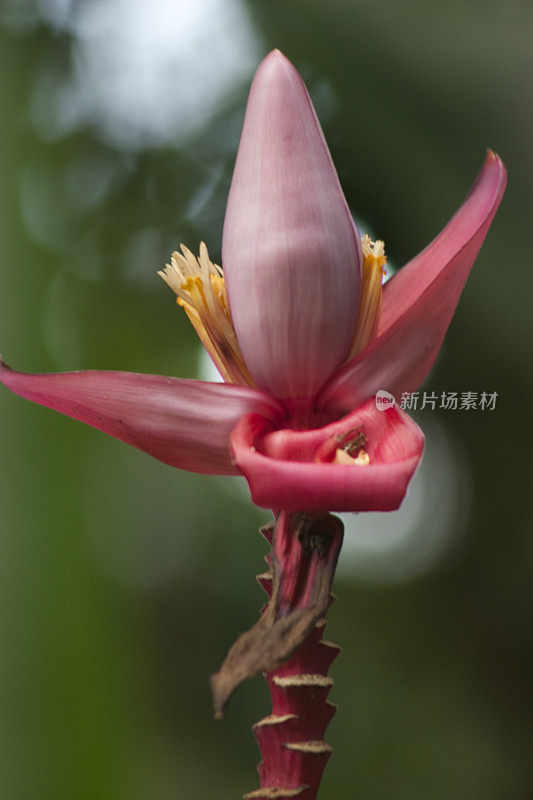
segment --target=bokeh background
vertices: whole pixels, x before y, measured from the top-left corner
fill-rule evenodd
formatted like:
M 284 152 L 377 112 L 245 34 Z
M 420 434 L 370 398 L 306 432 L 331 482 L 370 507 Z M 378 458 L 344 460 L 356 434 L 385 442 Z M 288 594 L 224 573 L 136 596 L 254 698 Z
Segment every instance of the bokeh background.
M 4 0 L 0 4 L 0 344 L 8 364 L 30 371 L 108 368 L 194 377 L 207 370 L 194 333 L 155 271 L 182 240 L 195 250 L 203 238 L 218 261 L 225 203 L 251 76 L 260 59 L 273 47 L 280 47 L 303 74 L 319 113 L 348 201 L 363 230 L 385 239 L 392 267 L 399 267 L 433 238 L 464 198 L 489 146 L 501 153 L 510 173 L 508 190 L 457 311 L 441 355 L 424 388 L 433 391 L 498 392 L 495 411 L 426 411 L 415 415 L 428 435 L 427 456 L 400 513 L 349 518 L 328 633 L 344 650 L 335 666 L 332 699 L 341 707 L 327 735 L 334 748 L 320 797 L 377 800 L 529 800 L 533 795 L 532 727 L 533 584 L 531 263 L 533 97 L 531 51 L 533 6 L 526 2 L 347 0 L 151 0 L 150 4 L 129 0 Z M 262 570 L 266 544 L 256 531 L 269 516 L 253 508 L 240 481 L 179 473 L 93 430 L 1 391 L 0 397 L 1 541 L 1 795 L 4 800 L 174 800 L 178 798 L 235 798 L 256 787 L 257 750 L 249 726 L 268 711 L 268 695 L 260 677 L 238 690 L 224 723 L 213 722 L 207 680 L 236 636 L 254 622 L 264 597 L 253 576 Z

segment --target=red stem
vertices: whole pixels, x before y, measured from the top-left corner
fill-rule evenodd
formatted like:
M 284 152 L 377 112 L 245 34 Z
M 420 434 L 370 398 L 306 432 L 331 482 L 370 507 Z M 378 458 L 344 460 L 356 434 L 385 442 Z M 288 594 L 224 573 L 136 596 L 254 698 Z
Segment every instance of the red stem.
M 321 638 L 327 622 L 322 618 L 316 622 L 304 644 L 281 666 L 265 674 L 272 700 L 272 713 L 257 723 L 253 729 L 263 758 L 258 768 L 261 788 L 245 795 L 245 800 L 269 800 L 291 798 L 302 800 L 315 800 L 323 772 L 332 750 L 323 738 L 325 731 L 336 710 L 327 699 L 334 680 L 328 676 L 329 667 L 340 651 L 339 647 Z M 272 544 L 272 551 L 266 562 L 274 564 L 279 574 L 278 611 L 282 615 L 296 609 L 308 607 L 312 598 L 317 570 L 327 568 L 333 574 L 342 541 L 342 523 L 329 515 L 319 515 L 308 519 L 305 537 L 301 533 L 301 516 L 282 512 L 277 518 L 275 527 L 263 532 Z M 272 597 L 272 572 L 257 577 L 268 594 Z

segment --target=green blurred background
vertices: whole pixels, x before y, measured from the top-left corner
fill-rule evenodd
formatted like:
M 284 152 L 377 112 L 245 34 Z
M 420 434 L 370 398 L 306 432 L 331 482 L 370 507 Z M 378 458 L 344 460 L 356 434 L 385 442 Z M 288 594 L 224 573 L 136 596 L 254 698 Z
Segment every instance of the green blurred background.
M 195 335 L 155 272 L 181 240 L 195 250 L 203 238 L 218 261 L 225 204 L 250 80 L 258 61 L 273 47 L 280 47 L 303 74 L 320 116 L 348 200 L 363 229 L 385 239 L 392 265 L 402 265 L 437 233 L 465 196 L 489 145 L 501 154 L 511 174 L 507 193 L 463 296 L 438 362 L 424 388 L 436 391 L 498 391 L 495 411 L 430 411 L 416 415 L 428 436 L 427 457 L 399 514 L 349 518 L 328 635 L 343 646 L 331 699 L 341 707 L 327 734 L 334 748 L 320 798 L 375 800 L 529 800 L 533 796 L 531 591 L 533 571 L 531 442 L 532 276 L 530 261 L 533 107 L 531 43 L 533 7 L 529 2 L 394 2 L 390 0 L 252 0 L 155 0 L 146 4 L 129 0 L 14 0 L 0 3 L 0 145 L 1 237 L 0 350 L 10 365 L 28 371 L 110 368 L 193 377 L 205 369 Z M 251 507 L 240 481 L 179 473 L 102 434 L 1 391 L 0 405 L 2 653 L 1 792 L 2 800 L 174 800 L 178 798 L 235 798 L 256 787 L 257 750 L 248 726 L 268 711 L 268 695 L 260 677 L 238 690 L 224 723 L 213 722 L 207 680 L 236 636 L 255 621 L 263 596 L 253 577 L 262 570 L 266 545 L 256 530 L 269 516 Z

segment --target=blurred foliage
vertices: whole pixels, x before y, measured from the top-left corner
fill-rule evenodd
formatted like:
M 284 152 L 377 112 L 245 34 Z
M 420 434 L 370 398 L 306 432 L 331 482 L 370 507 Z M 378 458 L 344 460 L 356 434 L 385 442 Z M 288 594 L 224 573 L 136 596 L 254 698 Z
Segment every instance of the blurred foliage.
M 400 800 L 529 800 L 533 794 L 533 768 L 529 751 L 533 721 L 531 597 L 533 566 L 530 451 L 532 274 L 527 247 L 533 209 L 531 42 L 533 7 L 527 3 L 312 0 L 249 0 L 246 5 L 260 54 L 279 46 L 300 69 L 314 98 L 349 204 L 385 242 L 394 264 L 401 264 L 428 242 L 457 208 L 490 145 L 502 155 L 510 174 L 508 191 L 454 319 L 441 357 L 427 384 L 432 390 L 498 391 L 495 412 L 440 414 L 451 441 L 458 441 L 469 478 L 469 513 L 459 539 L 431 569 L 404 582 L 364 581 L 344 571 L 336 584 L 339 600 L 331 612 L 329 636 L 343 644 L 332 698 L 341 708 L 327 736 L 335 748 L 320 797 Z M 92 430 L 1 392 L 2 669 L 2 796 L 5 800 L 235 798 L 256 785 L 256 748 L 248 726 L 267 711 L 267 692 L 258 679 L 239 691 L 223 724 L 213 724 L 207 682 L 237 634 L 253 623 L 263 599 L 253 580 L 266 549 L 256 530 L 265 517 L 246 502 L 235 481 L 179 473 Z M 0 5 L 1 210 L 0 337 L 2 352 L 15 367 L 30 370 L 112 368 L 188 376 L 197 374 L 199 353 L 194 334 L 155 272 L 181 240 L 194 249 L 203 238 L 219 260 L 223 214 L 249 83 L 239 79 L 206 124 L 189 137 L 127 149 L 103 135 L 94 118 L 63 129 L 44 125 L 50 90 L 83 68 L 72 27 L 59 25 L 53 9 L 77 11 L 76 2 L 13 2 Z M 195 57 L 210 61 L 208 41 Z

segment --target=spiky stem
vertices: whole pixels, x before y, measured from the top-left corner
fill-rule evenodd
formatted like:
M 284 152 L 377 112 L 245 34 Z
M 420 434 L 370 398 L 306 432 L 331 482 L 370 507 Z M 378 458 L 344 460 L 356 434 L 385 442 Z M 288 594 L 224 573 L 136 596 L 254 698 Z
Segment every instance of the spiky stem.
M 265 674 L 272 698 L 272 713 L 254 725 L 254 731 L 263 759 L 258 768 L 261 788 L 245 795 L 245 800 L 269 800 L 291 798 L 302 800 L 315 800 L 323 771 L 331 753 L 331 748 L 323 739 L 326 728 L 337 708 L 326 700 L 334 681 L 328 674 L 329 667 L 340 651 L 338 647 L 322 638 L 326 623 L 324 615 L 334 598 L 329 591 L 342 541 L 343 527 L 341 521 L 330 515 L 298 515 L 281 512 L 274 523 L 262 531 L 272 545 L 272 552 L 266 559 L 272 569 L 257 578 L 271 599 L 262 614 L 271 613 L 274 603 L 278 619 L 300 613 L 305 614 L 315 603 L 315 610 L 321 605 L 321 617 L 310 621 L 303 644 L 297 645 L 290 658 Z

